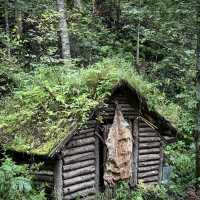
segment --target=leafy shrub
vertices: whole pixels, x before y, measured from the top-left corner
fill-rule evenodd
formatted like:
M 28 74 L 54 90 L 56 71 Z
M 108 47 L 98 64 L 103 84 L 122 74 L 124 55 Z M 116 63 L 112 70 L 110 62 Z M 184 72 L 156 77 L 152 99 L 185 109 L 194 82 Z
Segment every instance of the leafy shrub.
M 6 158 L 5 161 L 4 159 L 0 168 L 0 199 L 3 200 L 46 200 L 45 195 L 43 190 L 40 191 L 33 185 L 32 178 L 28 169 L 25 165 L 16 165 L 10 158 Z

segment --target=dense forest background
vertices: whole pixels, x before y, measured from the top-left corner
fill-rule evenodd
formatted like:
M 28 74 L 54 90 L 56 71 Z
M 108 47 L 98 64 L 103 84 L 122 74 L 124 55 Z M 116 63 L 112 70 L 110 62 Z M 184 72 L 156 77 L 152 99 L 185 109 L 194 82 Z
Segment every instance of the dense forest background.
M 145 84 L 145 91 L 157 94 L 157 100 L 151 99 L 153 105 L 162 102 L 165 106 L 165 113 L 172 117 L 180 134 L 180 138 L 176 144 L 167 147 L 165 153 L 169 156 L 169 161 L 173 166 L 173 174 L 169 183 L 154 189 L 146 189 L 142 186 L 132 193 L 127 194 L 126 185 L 121 185 L 115 199 L 134 199 L 138 200 L 155 199 L 199 199 L 195 187 L 200 179 L 195 179 L 195 152 L 194 135 L 196 124 L 197 109 L 196 86 L 196 61 L 197 38 L 199 27 L 198 14 L 199 2 L 194 0 L 187 1 L 169 0 L 135 0 L 131 1 L 125 0 L 43 0 L 0 0 L 0 114 L 0 137 L 6 137 L 3 133 L 3 128 L 7 126 L 10 132 L 14 132 L 17 124 L 23 123 L 24 119 L 35 116 L 36 111 L 32 112 L 31 108 L 41 109 L 41 102 L 45 102 L 47 93 L 63 105 L 67 99 L 63 90 L 70 90 L 63 81 L 70 80 L 70 74 L 77 72 L 76 76 L 71 74 L 71 79 L 76 79 L 77 83 L 82 77 L 78 77 L 78 72 L 88 69 L 87 76 L 93 80 L 97 77 L 94 72 L 98 70 L 102 77 L 107 73 L 105 69 L 101 70 L 101 66 L 110 65 L 118 65 L 121 69 L 121 73 L 128 68 L 132 69 L 134 74 L 145 81 L 137 84 Z M 13 199 L 21 195 L 19 199 L 46 199 L 43 190 L 32 189 L 31 175 L 29 177 L 26 167 L 18 168 L 8 157 L 0 168 L 0 195 L 4 199 Z M 86 106 L 88 111 L 95 103 L 90 101 L 86 97 L 82 96 L 78 101 Z M 53 115 L 48 103 L 43 103 L 45 108 L 45 114 L 49 116 Z M 16 194 L 10 191 L 10 185 L 15 183 Z M 76 109 L 76 103 L 73 108 L 77 116 L 82 111 Z M 5 191 L 9 193 L 10 197 L 3 197 Z M 10 174 L 10 169 L 13 173 L 8 180 L 6 174 Z M 20 116 L 16 112 L 21 105 Z M 62 117 L 68 115 L 72 113 L 62 113 Z M 107 90 L 100 89 L 100 95 Z M 82 87 L 80 91 L 86 89 Z M 74 98 L 71 102 L 75 102 Z M 82 118 L 88 117 L 84 115 Z M 38 116 L 43 120 L 42 116 Z

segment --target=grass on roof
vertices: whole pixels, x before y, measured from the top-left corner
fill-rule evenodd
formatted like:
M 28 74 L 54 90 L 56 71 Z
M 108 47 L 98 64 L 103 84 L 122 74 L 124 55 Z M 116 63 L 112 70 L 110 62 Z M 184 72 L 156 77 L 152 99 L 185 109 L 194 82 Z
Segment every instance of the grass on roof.
M 128 81 L 130 85 L 140 92 L 143 96 L 147 98 L 150 108 L 157 111 L 168 119 L 178 127 L 180 119 L 179 120 L 180 107 L 171 103 L 166 99 L 164 94 L 157 90 L 154 84 L 147 81 L 133 69 L 132 64 L 121 58 L 106 59 L 94 65 L 84 69 L 74 69 L 72 64 L 66 62 L 65 66 L 44 66 L 37 69 L 32 75 L 23 73 L 18 74 L 17 77 L 20 86 L 14 91 L 14 95 L 2 99 L 0 103 L 0 133 L 1 131 L 0 141 L 7 148 L 16 150 L 20 152 L 34 153 L 40 155 L 46 155 L 70 132 L 72 124 L 75 120 L 79 124 L 84 123 L 87 119 L 89 114 L 92 109 L 103 104 L 105 98 L 110 95 L 112 89 L 121 79 Z

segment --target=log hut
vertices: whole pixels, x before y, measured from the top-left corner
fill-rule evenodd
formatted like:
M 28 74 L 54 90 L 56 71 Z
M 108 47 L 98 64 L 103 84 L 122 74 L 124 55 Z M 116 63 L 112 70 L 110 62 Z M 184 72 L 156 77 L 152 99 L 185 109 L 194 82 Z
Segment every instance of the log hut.
M 41 156 L 34 155 L 34 163 L 36 160 L 43 161 L 43 167 L 36 175 L 36 181 L 49 183 L 51 191 L 58 200 L 73 200 L 79 197 L 82 199 L 95 199 L 95 195 L 99 192 L 105 191 L 105 177 L 108 154 L 107 137 L 116 117 L 116 109 L 120 112 L 121 116 L 126 123 L 127 129 L 131 135 L 131 150 L 129 147 L 129 157 L 131 161 L 131 168 L 129 167 L 131 175 L 129 182 L 133 186 L 141 182 L 145 184 L 158 183 L 162 182 L 162 175 L 165 158 L 163 151 L 164 145 L 175 141 L 177 135 L 177 131 L 171 123 L 157 112 L 150 110 L 147 104 L 147 100 L 134 88 L 127 82 L 122 80 L 114 87 L 110 96 L 105 101 L 105 106 L 96 109 L 92 111 L 89 120 L 84 124 L 77 126 L 74 122 L 66 134 L 59 143 L 55 144 L 54 148 L 45 155 Z M 22 160 L 21 153 L 18 153 L 20 160 Z M 126 167 L 126 161 L 124 166 Z M 121 180 L 119 178 L 115 180 Z

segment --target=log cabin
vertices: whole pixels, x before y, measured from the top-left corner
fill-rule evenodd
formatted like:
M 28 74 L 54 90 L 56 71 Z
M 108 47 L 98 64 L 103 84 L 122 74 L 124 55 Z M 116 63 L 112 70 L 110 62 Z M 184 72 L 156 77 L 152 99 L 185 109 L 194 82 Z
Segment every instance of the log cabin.
M 31 162 L 44 162 L 41 168 L 36 174 L 36 181 L 42 183 L 48 183 L 49 187 L 49 199 L 66 200 L 73 200 L 79 197 L 82 199 L 95 199 L 95 195 L 99 192 L 103 192 L 105 188 L 105 182 L 104 177 L 106 169 L 105 165 L 107 161 L 108 155 L 107 139 L 115 117 L 117 106 L 120 111 L 123 118 L 128 125 L 128 128 L 132 136 L 131 165 L 131 177 L 129 181 L 132 186 L 134 186 L 141 182 L 145 184 L 151 184 L 160 183 L 162 180 L 163 168 L 165 164 L 165 156 L 163 151 L 164 145 L 174 142 L 177 136 L 177 130 L 168 120 L 157 112 L 150 109 L 145 98 L 134 88 L 126 81 L 122 80 L 114 86 L 110 95 L 105 100 L 104 106 L 92 110 L 89 118 L 84 124 L 78 125 L 72 122 L 69 129 L 59 142 L 56 141 L 53 148 L 42 155 L 38 155 L 33 152 L 31 158 Z M 29 155 L 17 151 L 13 154 L 16 160 L 26 162 Z

